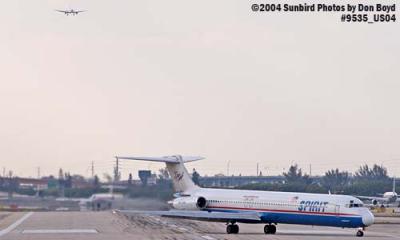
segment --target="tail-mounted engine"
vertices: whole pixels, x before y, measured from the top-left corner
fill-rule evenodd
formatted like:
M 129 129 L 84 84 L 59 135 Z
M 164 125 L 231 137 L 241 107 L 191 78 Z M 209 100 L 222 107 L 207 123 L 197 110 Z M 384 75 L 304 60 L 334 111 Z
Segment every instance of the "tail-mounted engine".
M 206 208 L 208 204 L 206 199 L 203 197 L 182 197 L 174 199 L 171 203 L 172 207 L 176 209 L 185 210 L 200 210 Z

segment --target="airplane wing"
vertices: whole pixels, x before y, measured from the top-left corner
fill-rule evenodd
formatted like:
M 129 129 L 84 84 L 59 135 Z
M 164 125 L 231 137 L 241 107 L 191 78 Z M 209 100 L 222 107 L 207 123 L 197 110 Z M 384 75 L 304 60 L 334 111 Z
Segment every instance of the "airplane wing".
M 196 220 L 207 221 L 223 222 L 234 221 L 241 222 L 256 223 L 262 221 L 257 213 L 242 213 L 220 212 L 194 211 L 177 210 L 169 211 L 145 211 L 123 210 L 118 210 L 117 212 L 121 213 L 128 216 L 143 215 L 157 216 L 175 218 L 180 218 Z
M 77 10 L 79 11 L 75 11 L 75 13 L 86 12 L 88 10 Z
M 375 200 L 381 202 L 386 202 L 388 199 L 387 198 L 379 197 L 363 196 L 355 196 L 358 198 L 362 200 L 368 200 L 372 201 Z
M 67 13 L 67 11 L 63 10 L 61 10 L 55 9 L 55 11 L 63 13 Z

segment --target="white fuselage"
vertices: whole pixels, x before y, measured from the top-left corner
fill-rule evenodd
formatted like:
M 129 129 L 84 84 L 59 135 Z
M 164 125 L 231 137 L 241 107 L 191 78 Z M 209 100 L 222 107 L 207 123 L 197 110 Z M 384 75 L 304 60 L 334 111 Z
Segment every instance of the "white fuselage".
M 395 202 L 397 200 L 398 196 L 396 192 L 386 192 L 383 194 L 383 198 L 386 198 L 388 203 Z
M 171 202 L 174 208 L 179 209 L 193 210 L 196 209 L 207 211 L 230 212 L 257 212 L 263 222 L 272 223 L 304 224 L 315 225 L 345 227 L 363 227 L 371 225 L 375 220 L 371 212 L 363 206 L 361 201 L 355 197 L 343 195 L 318 194 L 264 191 L 237 190 L 221 189 L 208 189 L 200 188 L 195 190 L 187 196 L 178 197 Z M 207 202 L 199 206 L 198 202 L 200 197 Z

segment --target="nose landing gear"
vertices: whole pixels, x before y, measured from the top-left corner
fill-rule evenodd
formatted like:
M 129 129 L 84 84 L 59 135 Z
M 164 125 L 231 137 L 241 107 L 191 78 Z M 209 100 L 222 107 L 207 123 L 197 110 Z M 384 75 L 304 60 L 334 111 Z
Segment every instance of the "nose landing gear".
M 239 233 L 239 226 L 237 224 L 231 223 L 233 224 L 228 224 L 226 230 L 227 234 L 235 234 Z
M 269 225 L 265 225 L 264 229 L 264 233 L 267 234 L 275 234 L 276 232 L 276 226 L 272 224 L 267 224 Z
M 364 229 L 358 229 L 358 230 L 356 234 L 357 237 L 363 237 L 364 235 Z

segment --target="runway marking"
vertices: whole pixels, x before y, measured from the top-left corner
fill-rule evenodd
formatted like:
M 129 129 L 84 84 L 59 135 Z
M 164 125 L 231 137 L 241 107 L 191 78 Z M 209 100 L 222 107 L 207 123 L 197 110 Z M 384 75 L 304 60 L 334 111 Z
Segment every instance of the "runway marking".
M 200 236 L 203 238 L 209 240 L 214 240 L 216 239 L 209 236 L 205 235 L 204 236 Z
M 0 237 L 10 232 L 18 226 L 33 214 L 33 212 L 29 212 L 9 226 L 6 228 L 0 231 Z
M 396 235 L 395 235 L 384 233 L 372 231 L 365 231 L 364 233 L 369 236 L 380 237 L 389 237 L 397 239 L 400 239 L 400 236 Z
M 65 233 L 69 234 L 74 233 L 86 233 L 90 234 L 97 233 L 99 232 L 95 229 L 29 229 L 27 230 L 23 230 L 22 233 L 25 234 L 49 234 L 60 233 L 64 234 Z
M 286 234 L 308 234 L 311 236 L 318 234 L 332 235 L 339 234 L 342 236 L 346 236 L 348 235 L 350 236 L 355 235 L 355 230 L 347 229 L 349 230 L 344 231 L 326 230 L 315 230 L 313 229 L 312 231 L 302 230 L 283 230 L 276 234 L 278 235 L 279 233 Z M 364 234 L 371 237 L 389 237 L 393 238 L 400 239 L 400 237 L 398 236 L 384 233 L 372 231 L 365 231 Z

